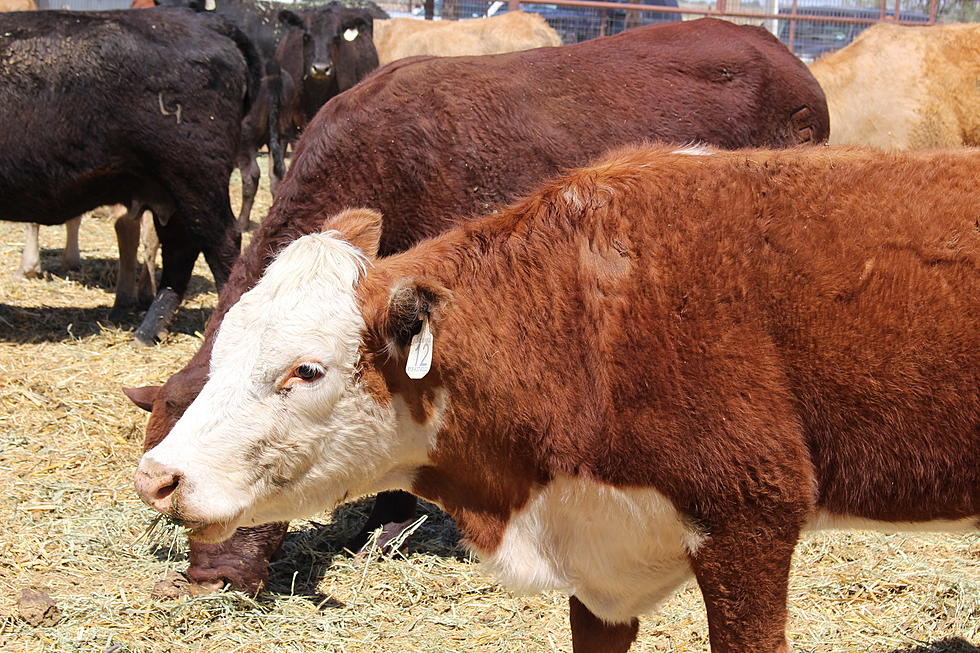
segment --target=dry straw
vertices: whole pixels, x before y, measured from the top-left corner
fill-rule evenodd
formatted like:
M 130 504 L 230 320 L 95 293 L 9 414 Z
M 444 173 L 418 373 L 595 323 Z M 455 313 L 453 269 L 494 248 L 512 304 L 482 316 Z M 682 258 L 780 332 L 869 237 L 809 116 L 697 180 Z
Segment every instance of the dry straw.
M 23 228 L 0 222 L 0 589 L 0 647 L 1 651 L 245 651 L 445 652 L 450 651 L 569 651 L 566 599 L 554 594 L 518 598 L 501 589 L 460 547 L 450 520 L 432 508 L 409 539 L 406 555 L 352 559 L 341 548 L 365 517 L 365 505 L 355 505 L 292 527 L 283 558 L 274 565 L 269 590 L 254 598 L 231 592 L 173 600 L 152 600 L 149 591 L 156 581 L 186 566 L 184 536 L 163 521 L 147 532 L 153 514 L 132 495 L 131 480 L 146 417 L 119 394 L 120 386 L 163 382 L 196 349 L 206 316 L 215 300 L 209 273 L 200 264 L 172 335 L 159 348 L 140 348 L 131 343 L 132 322 L 117 328 L 104 322 L 111 301 L 116 254 L 112 226 L 106 218 L 85 219 L 82 229 L 83 269 L 65 276 L 56 270 L 63 229 L 43 228 L 44 268 L 55 271 L 43 280 L 14 282 L 9 278 L 18 260 Z M 790 593 L 792 649 L 820 653 L 854 651 L 976 653 L 980 635 L 980 540 L 976 535 L 897 535 L 820 533 L 809 535 L 798 550 Z M 637 651 L 707 651 L 705 619 L 696 588 L 689 585 L 642 625 Z M 57 626 L 33 628 L 12 616 L 18 591 L 33 587 L 46 589 L 64 614 Z M 255 214 L 263 215 L 269 202 L 266 192 Z

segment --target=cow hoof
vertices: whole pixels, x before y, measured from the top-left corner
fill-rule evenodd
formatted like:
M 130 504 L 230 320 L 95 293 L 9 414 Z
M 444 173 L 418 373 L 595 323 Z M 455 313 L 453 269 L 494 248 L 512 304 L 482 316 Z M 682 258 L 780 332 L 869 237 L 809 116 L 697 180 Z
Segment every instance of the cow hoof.
M 401 537 L 405 530 L 414 523 L 414 519 L 400 522 L 391 522 L 381 525 L 380 533 L 374 538 L 377 527 L 371 530 L 363 530 L 349 542 L 346 548 L 359 556 L 366 555 L 376 550 L 380 551 L 383 555 L 391 555 L 405 546 L 406 541 Z
M 27 269 L 18 269 L 13 275 L 13 279 L 17 281 L 28 279 L 34 279 L 39 278 L 43 275 L 40 266 Z
M 113 324 L 120 324 L 124 322 L 129 318 L 133 311 L 133 306 L 113 306 L 108 315 L 108 321 Z

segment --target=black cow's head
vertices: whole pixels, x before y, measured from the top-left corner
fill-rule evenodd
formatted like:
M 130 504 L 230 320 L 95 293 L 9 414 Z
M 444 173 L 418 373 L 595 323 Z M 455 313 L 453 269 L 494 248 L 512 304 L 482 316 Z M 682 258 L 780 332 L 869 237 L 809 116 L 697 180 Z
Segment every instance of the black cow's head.
M 350 9 L 331 4 L 305 10 L 299 13 L 288 10 L 280 11 L 279 18 L 284 24 L 302 33 L 303 47 L 303 77 L 320 81 L 335 78 L 341 91 L 352 86 L 367 72 L 377 66 L 377 55 L 373 45 L 372 32 L 373 19 L 366 10 Z

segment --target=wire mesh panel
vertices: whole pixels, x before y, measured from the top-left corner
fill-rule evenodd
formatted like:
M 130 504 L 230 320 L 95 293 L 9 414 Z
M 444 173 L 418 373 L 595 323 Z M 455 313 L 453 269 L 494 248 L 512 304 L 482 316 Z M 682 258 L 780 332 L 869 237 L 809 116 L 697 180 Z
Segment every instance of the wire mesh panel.
M 122 9 L 129 8 L 131 0 L 36 0 L 38 9 L 55 9 L 88 10 L 90 11 L 99 10 Z
M 802 59 L 809 62 L 824 54 L 845 46 L 872 23 L 884 20 L 915 25 L 931 24 L 935 20 L 936 0 L 634 0 L 603 0 L 632 6 L 622 8 L 588 6 L 588 0 L 552 0 L 552 2 L 519 2 L 519 9 L 540 14 L 559 34 L 566 44 L 618 33 L 631 27 L 657 22 L 695 19 L 709 14 L 743 24 L 760 25 L 776 35 Z M 514 6 L 514 2 L 473 0 L 435 0 L 435 15 L 444 19 L 471 18 L 486 16 L 506 11 Z M 643 5 L 676 8 L 678 12 L 660 11 L 643 11 L 635 6 Z

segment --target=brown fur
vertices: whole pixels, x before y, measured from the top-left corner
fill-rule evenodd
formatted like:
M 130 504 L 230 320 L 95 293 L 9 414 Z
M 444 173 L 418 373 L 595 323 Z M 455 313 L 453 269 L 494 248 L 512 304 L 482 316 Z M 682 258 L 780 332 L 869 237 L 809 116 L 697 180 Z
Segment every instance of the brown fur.
M 481 215 L 520 196 L 563 167 L 584 165 L 611 146 L 649 139 L 681 143 L 697 140 L 724 147 L 765 146 L 780 147 L 825 140 L 830 129 L 822 92 L 803 64 L 765 30 L 707 19 L 639 28 L 615 36 L 574 45 L 493 56 L 403 60 L 380 69 L 352 89 L 331 100 L 308 127 L 270 213 L 243 254 L 206 328 L 206 342 L 193 358 L 156 393 L 144 443 L 147 449 L 162 440 L 202 387 L 206 377 L 213 336 L 227 310 L 255 283 L 278 251 L 296 237 L 319 230 L 326 217 L 350 206 L 367 206 L 384 214 L 380 255 L 398 252 L 466 217 Z
M 443 56 L 463 56 L 496 54 L 552 46 L 562 46 L 562 41 L 557 32 L 538 14 L 513 11 L 493 17 L 452 21 L 426 21 L 408 18 L 398 18 L 374 21 L 374 41 L 381 65 L 403 58 L 420 55 Z
M 835 144 L 869 145 L 888 150 L 966 145 L 980 145 L 980 24 L 958 24 L 912 27 L 880 23 L 864 31 L 847 47 L 819 59 L 810 68 L 826 93 L 831 116 L 831 142 Z
M 817 510 L 888 522 L 968 519 L 980 515 L 980 238 L 980 153 L 963 151 L 900 155 L 846 149 L 718 154 L 708 157 L 673 155 L 662 149 L 637 148 L 618 152 L 593 167 L 572 171 L 504 212 L 467 224 L 376 263 L 359 289 L 367 329 L 363 367 L 376 369 L 390 391 L 416 403 L 440 386 L 451 403 L 429 465 L 419 473 L 413 491 L 446 507 L 470 542 L 493 552 L 513 511 L 522 507 L 533 489 L 561 473 L 623 488 L 655 488 L 708 537 L 690 560 L 707 606 L 712 651 L 783 651 L 787 576 L 799 529 Z M 435 339 L 432 369 L 422 381 L 409 381 L 400 358 L 389 358 L 393 339 L 405 345 L 393 326 L 421 318 L 428 317 Z M 391 303 L 393 289 L 413 286 L 425 301 L 405 314 L 404 302 Z M 576 652 L 604 650 L 584 645 Z

